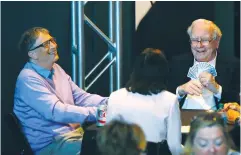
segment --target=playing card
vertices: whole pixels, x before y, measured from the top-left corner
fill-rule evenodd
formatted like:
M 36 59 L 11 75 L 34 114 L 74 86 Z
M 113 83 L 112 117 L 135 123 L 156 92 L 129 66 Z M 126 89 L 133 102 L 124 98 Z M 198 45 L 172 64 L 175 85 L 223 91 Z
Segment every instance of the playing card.
M 188 77 L 192 79 L 198 79 L 200 73 L 205 72 L 207 72 L 213 75 L 213 76 L 217 76 L 217 74 L 216 70 L 213 66 L 206 62 L 201 62 L 197 64 L 192 66 L 191 68 L 190 66 L 187 76 Z
M 190 72 L 190 69 L 187 75 L 187 77 L 191 78 L 192 79 L 196 79 L 195 75 Z
M 213 76 L 217 76 L 217 74 L 216 70 L 213 66 L 206 62 L 201 62 L 197 64 L 198 70 L 198 75 L 203 72 L 207 72 L 213 75 Z
M 197 67 L 190 67 L 188 72 L 187 77 L 191 78 L 192 79 L 197 79 L 197 75 L 196 77 L 197 73 L 197 70 L 198 72 Z

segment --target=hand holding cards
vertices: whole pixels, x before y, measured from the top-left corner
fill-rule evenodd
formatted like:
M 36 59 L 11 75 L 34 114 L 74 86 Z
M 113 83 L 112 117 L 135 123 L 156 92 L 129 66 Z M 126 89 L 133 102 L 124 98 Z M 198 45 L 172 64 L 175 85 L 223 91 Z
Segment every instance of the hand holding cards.
M 215 78 L 217 75 L 216 69 L 213 66 L 206 62 L 199 62 L 199 63 L 191 67 L 190 68 L 188 72 L 187 77 L 191 78 L 193 80 L 199 80 L 202 86 L 203 86 L 215 94 L 218 93 L 219 85 L 216 83 Z
M 214 75 L 213 77 L 210 73 L 206 72 L 202 72 L 201 74 L 200 72 L 199 79 L 200 83 L 206 88 L 215 94 L 219 93 L 218 92 L 219 86 L 215 80 Z
M 191 67 L 190 68 L 188 72 L 187 77 L 191 78 L 192 79 L 198 79 L 199 75 L 203 72 L 205 72 L 209 73 L 213 76 L 216 77 L 217 75 L 216 69 L 213 66 L 206 62 L 199 62 L 199 63 Z

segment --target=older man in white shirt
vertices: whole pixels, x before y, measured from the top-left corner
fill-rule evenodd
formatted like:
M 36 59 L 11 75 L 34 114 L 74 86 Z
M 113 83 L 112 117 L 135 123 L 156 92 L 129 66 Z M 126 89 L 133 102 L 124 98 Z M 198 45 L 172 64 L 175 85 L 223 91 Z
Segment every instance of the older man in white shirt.
M 171 76 L 169 80 L 169 89 L 174 92 L 174 88 L 176 89 L 176 93 L 180 102 L 180 106 L 183 109 L 195 109 L 216 110 L 218 107 L 218 103 L 223 102 L 227 102 L 231 101 L 235 102 L 239 102 L 239 85 L 240 87 L 239 76 L 240 78 L 239 72 L 240 62 L 234 58 L 230 58 L 221 56 L 218 50 L 219 45 L 222 34 L 221 30 L 211 21 L 204 19 L 196 19 L 189 27 L 187 31 L 189 35 L 192 54 L 186 54 L 178 57 L 174 57 L 170 63 Z M 214 77 L 211 73 L 207 72 L 202 72 L 198 71 L 197 79 L 187 79 L 187 73 L 188 69 L 194 65 L 198 65 L 198 63 L 202 63 L 205 62 L 209 64 L 217 70 L 217 77 Z

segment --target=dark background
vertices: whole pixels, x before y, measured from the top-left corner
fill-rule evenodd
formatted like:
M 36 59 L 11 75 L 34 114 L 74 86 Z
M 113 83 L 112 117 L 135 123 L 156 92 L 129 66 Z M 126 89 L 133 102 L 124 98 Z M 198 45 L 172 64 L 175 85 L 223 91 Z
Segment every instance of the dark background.
M 156 2 L 147 14 L 143 19 L 138 27 L 137 31 L 135 31 L 135 2 L 123 2 L 123 49 L 124 55 L 123 62 L 123 85 L 127 81 L 135 58 L 145 47 L 150 47 L 163 49 L 169 60 L 172 56 L 191 51 L 186 30 L 193 20 L 200 18 L 205 18 L 213 21 L 220 27 L 223 32 L 223 37 L 221 41 L 220 50 L 228 55 L 232 55 L 240 58 L 240 2 Z M 36 26 L 44 27 L 50 30 L 51 34 L 57 38 L 59 48 L 58 50 L 60 58 L 58 63 L 70 76 L 72 72 L 71 70 L 70 19 L 70 2 L 27 2 L 1 2 L 1 51 L 2 75 L 1 79 L 2 87 L 1 115 L 2 121 L 2 144 L 2 154 L 9 155 L 16 155 L 17 145 L 16 138 L 11 136 L 11 131 L 7 126 L 3 116 L 12 111 L 14 89 L 17 76 L 27 60 L 27 53 L 20 53 L 17 49 L 17 44 L 22 33 L 29 28 Z M 85 23 L 85 38 L 86 60 L 86 74 L 107 51 L 107 46 Z M 108 36 L 108 2 L 88 2 L 85 8 L 85 14 Z M 108 73 L 105 73 L 87 92 L 108 96 L 109 91 Z
M 164 2 L 160 1 L 156 1 L 153 5 L 149 11 L 140 23 L 135 34 L 136 35 L 135 46 L 135 55 L 138 55 L 144 48 L 149 47 L 157 48 L 163 50 L 169 61 L 173 56 L 185 53 L 190 52 L 189 36 L 187 34 L 187 29 L 191 24 L 191 22 L 199 18 L 207 19 L 212 21 L 219 26 L 223 34 L 220 44 L 220 51 L 226 55 L 240 57 L 240 2 L 223 2 L 201 1 L 196 1 L 194 2 L 190 1 L 182 2 L 168 1 Z
M 54 37 L 56 37 L 58 45 L 58 52 L 60 57 L 58 64 L 70 75 L 72 74 L 71 63 L 71 35 L 70 31 L 71 25 L 70 16 L 71 12 L 70 7 L 71 2 L 1 2 L 1 6 L 2 24 L 1 28 L 2 61 L 1 59 L 2 67 L 2 102 L 2 114 L 1 112 L 2 120 L 2 154 L 9 155 L 15 155 L 18 149 L 17 141 L 17 137 L 12 137 L 11 132 L 6 123 L 4 118 L 6 114 L 12 111 L 14 90 L 17 77 L 27 60 L 27 53 L 22 53 L 18 51 L 17 46 L 20 37 L 24 31 L 35 26 L 46 27 Z M 130 65 L 129 63 L 131 58 L 130 53 L 132 53 L 130 48 L 132 43 L 132 38 L 134 31 L 134 2 L 125 2 L 123 5 L 123 17 L 126 17 L 123 21 L 123 35 L 124 41 L 123 46 L 125 61 L 127 61 L 123 65 L 127 74 L 123 75 L 123 81 L 127 81 L 125 75 L 129 75 Z M 86 65 L 86 75 L 95 64 L 106 54 L 108 47 L 85 23 L 85 33 Z M 85 7 L 85 14 L 108 36 L 108 2 L 88 2 Z M 89 90 L 88 92 L 95 93 L 105 96 L 109 96 L 109 77 L 107 71 Z M 95 76 L 98 72 L 98 70 L 94 74 Z M 101 65 L 102 69 L 105 66 Z

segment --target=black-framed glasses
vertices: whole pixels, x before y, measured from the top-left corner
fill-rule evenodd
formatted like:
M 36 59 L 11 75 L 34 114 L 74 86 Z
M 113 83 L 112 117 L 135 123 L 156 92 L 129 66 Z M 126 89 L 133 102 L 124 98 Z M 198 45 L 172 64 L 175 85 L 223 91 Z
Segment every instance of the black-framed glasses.
M 199 43 L 205 46 L 209 45 L 210 43 L 211 42 L 215 39 L 202 39 L 198 38 L 200 39 L 191 38 L 190 41 L 191 45 L 193 46 L 197 46 L 198 44 Z
M 50 39 L 35 47 L 29 50 L 30 51 L 34 50 L 40 47 L 49 48 L 50 46 L 50 42 L 55 43 L 53 44 L 57 44 L 56 41 L 57 40 L 53 37 L 51 38 Z

